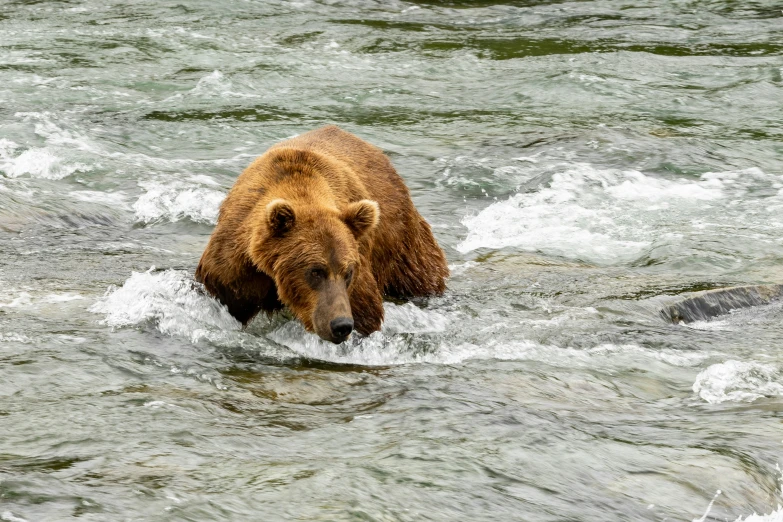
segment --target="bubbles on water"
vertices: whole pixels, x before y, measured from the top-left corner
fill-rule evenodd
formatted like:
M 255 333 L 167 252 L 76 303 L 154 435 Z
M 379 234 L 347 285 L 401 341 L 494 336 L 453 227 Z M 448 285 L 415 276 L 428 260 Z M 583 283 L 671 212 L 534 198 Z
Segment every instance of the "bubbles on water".
M 0 139 L 0 172 L 11 179 L 26 175 L 36 178 L 59 180 L 78 172 L 90 172 L 93 167 L 81 160 L 81 153 L 94 151 L 95 147 L 87 138 L 65 129 L 55 123 L 55 116 L 46 112 L 21 112 L 14 115 L 27 123 L 33 124 L 35 134 L 44 139 L 46 145 L 26 148 L 22 150 L 22 146 L 8 139 Z
M 387 302 L 384 307 L 384 321 L 382 331 L 389 334 L 406 333 L 427 333 L 444 332 L 450 322 L 448 317 L 441 313 L 436 311 L 422 309 L 410 303 L 406 303 L 402 305 L 395 305 Z
M 18 149 L 18 145 L 8 140 L 0 140 L 0 172 L 4 173 L 7 177 L 14 178 L 26 175 L 37 178 L 56 180 L 66 177 L 78 171 L 86 172 L 92 168 L 80 163 L 66 164 L 48 148 L 30 148 L 14 156 L 14 152 Z
M 104 323 L 112 327 L 134 326 L 151 322 L 161 333 L 189 338 L 194 343 L 204 338 L 209 339 L 219 338 L 223 331 L 237 331 L 242 327 L 221 304 L 198 290 L 197 285 L 186 272 L 171 269 L 156 273 L 151 270 L 143 273 L 133 272 L 130 278 L 120 287 L 110 287 L 104 296 L 89 308 L 91 312 L 105 314 Z
M 310 358 L 337 363 L 375 366 L 404 364 L 418 362 L 439 362 L 437 353 L 424 353 L 417 350 L 411 339 L 411 334 L 432 334 L 444 332 L 450 321 L 447 316 L 437 311 L 418 308 L 411 303 L 400 305 L 384 303 L 385 319 L 381 330 L 366 337 L 354 335 L 347 341 L 339 345 L 324 341 L 314 334 L 308 333 L 298 321 L 290 321 L 268 334 L 268 338 L 300 355 Z
M 68 128 L 72 126 L 67 120 L 60 115 L 48 112 L 22 112 L 14 114 L 27 124 L 32 123 L 35 134 L 44 139 L 47 147 L 52 149 L 55 153 L 64 156 L 67 161 L 79 153 L 86 153 L 94 155 L 103 153 L 102 149 L 90 138 L 79 132 Z
M 671 200 L 698 201 L 707 201 L 720 199 L 723 195 L 722 190 L 722 184 L 719 179 L 707 179 L 703 178 L 702 182 L 690 182 L 672 181 L 648 176 L 636 171 L 627 171 L 616 177 L 608 173 L 601 182 L 602 187 L 609 196 L 619 200 L 638 201 L 657 204 L 655 208 L 668 208 Z
M 186 272 L 175 270 L 143 273 L 133 273 L 121 288 L 113 287 L 90 308 L 91 312 L 105 314 L 104 323 L 112 327 L 142 326 L 149 325 L 161 333 L 189 339 L 194 344 L 204 339 L 220 347 L 258 349 L 261 356 L 284 360 L 301 357 L 341 364 L 384 366 L 419 363 L 436 364 L 459 364 L 472 360 L 498 360 L 531 361 L 564 368 L 591 367 L 634 368 L 656 361 L 669 366 L 688 367 L 702 363 L 711 354 L 702 352 L 687 352 L 671 349 L 652 349 L 633 344 L 604 344 L 584 349 L 542 344 L 531 340 L 488 337 L 480 342 L 470 342 L 457 338 L 455 327 L 466 320 L 458 312 L 419 307 L 412 303 L 401 304 L 385 303 L 385 320 L 381 331 L 365 337 L 355 335 L 340 345 L 321 340 L 317 335 L 307 332 L 299 321 L 277 316 L 272 321 L 262 314 L 245 331 L 220 303 L 205 294 Z
M 0 343 L 11 343 L 30 344 L 34 342 L 34 339 L 24 334 L 15 332 L 7 332 L 5 333 L 0 333 Z
M 421 359 L 410 351 L 409 335 L 445 332 L 450 319 L 440 312 L 421 309 L 410 303 L 399 305 L 385 303 L 386 319 L 383 330 L 365 338 L 355 337 L 339 346 L 323 341 L 315 335 L 308 333 L 298 321 L 291 319 L 267 334 L 266 330 L 277 325 L 262 314 L 255 319 L 248 332 L 241 331 L 241 326 L 220 303 L 204 293 L 188 272 L 173 270 L 156 272 L 152 270 L 142 273 L 133 272 L 121 287 L 111 287 L 104 296 L 89 308 L 90 312 L 105 314 L 104 324 L 116 328 L 149 324 L 161 333 L 186 338 L 195 343 L 203 339 L 224 347 L 243 347 L 262 348 L 264 356 L 290 359 L 295 355 L 341 363 L 376 365 L 399 364 Z M 281 353 L 270 340 L 293 350 Z
M 8 139 L 2 138 L 0 141 L 0 157 L 6 157 L 10 155 L 12 151 L 18 148 L 18 144 Z
M 723 320 L 714 320 L 696 321 L 689 323 L 678 323 L 683 327 L 695 330 L 714 331 L 731 330 L 730 322 Z
M 778 223 L 773 218 L 781 202 L 778 197 L 764 193 L 765 187 L 781 183 L 779 177 L 767 175 L 759 169 L 704 174 L 695 181 L 665 179 L 646 175 L 640 172 L 599 169 L 587 164 L 568 164 L 543 167 L 545 172 L 555 170 L 548 176 L 544 176 L 545 184 L 532 190 L 528 187 L 507 199 L 490 205 L 476 215 L 466 217 L 461 221 L 468 230 L 466 238 L 456 248 L 464 253 L 481 248 L 498 249 L 512 247 L 601 264 L 635 261 L 653 245 L 657 247 L 690 234 L 730 234 L 735 225 L 737 212 L 756 217 L 754 226 L 761 233 Z M 765 208 L 758 209 L 755 201 L 746 199 L 742 205 L 731 208 L 738 198 L 750 192 L 760 192 L 769 199 Z M 715 232 L 703 232 L 708 228 Z
M 407 336 L 398 334 L 409 328 L 405 322 L 392 320 L 390 325 L 385 322 L 382 331 L 373 333 L 366 337 L 354 335 L 347 341 L 339 345 L 322 340 L 314 334 L 306 332 L 301 323 L 294 321 L 289 322 L 268 334 L 269 339 L 290 349 L 297 354 L 314 359 L 344 364 L 384 366 L 423 362 L 444 362 L 442 346 L 424 353 L 413 350 Z M 385 313 L 394 315 L 395 304 L 385 303 Z M 437 332 L 440 328 L 441 316 L 433 321 Z M 425 333 L 421 324 L 416 329 L 421 333 Z M 398 319 L 402 319 L 406 314 L 399 314 Z M 459 357 L 460 361 L 468 357 Z M 446 357 L 449 361 L 454 359 Z M 422 319 L 423 313 L 418 318 Z
M 401 338 L 388 338 L 377 332 L 363 338 L 353 334 L 349 340 L 339 345 L 324 341 L 314 334 L 306 332 L 300 322 L 290 321 L 279 328 L 269 333 L 267 337 L 271 340 L 290 349 L 295 353 L 308 358 L 344 364 L 357 364 L 375 366 L 401 364 L 401 354 L 406 350 L 406 342 Z
M 385 303 L 387 321 L 380 332 L 376 332 L 364 338 L 354 336 L 341 345 L 335 345 L 306 332 L 299 322 L 290 321 L 267 335 L 270 339 L 305 357 L 343 364 L 382 366 L 406 364 L 460 364 L 473 360 L 529 361 L 565 368 L 591 367 L 632 368 L 647 366 L 650 361 L 658 361 L 669 366 L 693 367 L 708 358 L 709 354 L 677 351 L 672 349 L 655 350 L 632 344 L 625 345 L 605 344 L 585 349 L 547 345 L 524 339 L 489 339 L 480 343 L 467 342 L 454 339 L 445 327 L 459 318 L 431 310 L 419 310 L 412 314 L 403 307 L 416 308 L 410 304 L 402 306 Z M 411 333 L 427 334 L 426 347 L 422 346 Z
M 729 360 L 725 362 L 712 365 L 703 371 L 699 373 L 693 385 L 693 391 L 708 403 L 717 404 L 728 401 L 737 402 L 750 402 L 766 396 L 783 396 L 783 375 L 774 365 L 751 362 Z
M 518 193 L 507 200 L 492 204 L 477 215 L 463 219 L 463 223 L 468 229 L 468 235 L 456 248 L 464 253 L 480 248 L 490 248 L 519 247 L 525 250 L 542 252 L 552 255 L 581 259 L 598 263 L 608 263 L 637 256 L 650 244 L 650 240 L 629 227 L 618 226 L 616 209 L 606 201 L 606 189 L 622 182 L 620 173 L 599 170 L 584 165 L 553 175 L 549 186 L 532 193 Z
M 187 218 L 193 221 L 208 224 L 216 224 L 220 205 L 225 197 L 223 192 L 201 185 L 198 180 L 194 179 L 190 182 L 175 181 L 167 183 L 155 181 L 140 182 L 140 186 L 146 190 L 133 205 L 137 221 L 148 223 L 165 220 L 174 222 Z

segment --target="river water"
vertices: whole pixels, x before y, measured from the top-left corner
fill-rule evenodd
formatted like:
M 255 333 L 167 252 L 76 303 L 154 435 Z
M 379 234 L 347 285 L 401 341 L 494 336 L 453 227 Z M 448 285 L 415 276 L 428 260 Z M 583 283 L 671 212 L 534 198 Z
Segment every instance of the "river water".
M 783 283 L 783 5 L 778 1 L 545 2 L 348 0 L 208 2 L 3 0 L 0 16 L 0 515 L 3 521 L 108 520 L 604 521 L 615 520 L 780 521 L 783 414 L 783 304 L 752 308 L 688 326 L 667 324 L 658 311 L 689 292 L 736 284 Z M 275 141 L 333 122 L 386 150 L 447 254 L 452 272 L 447 295 L 426 301 L 387 303 L 384 331 L 337 346 L 323 343 L 284 314 L 258 318 L 244 331 L 217 303 L 200 293 L 191 276 L 215 222 L 218 205 L 241 170 Z

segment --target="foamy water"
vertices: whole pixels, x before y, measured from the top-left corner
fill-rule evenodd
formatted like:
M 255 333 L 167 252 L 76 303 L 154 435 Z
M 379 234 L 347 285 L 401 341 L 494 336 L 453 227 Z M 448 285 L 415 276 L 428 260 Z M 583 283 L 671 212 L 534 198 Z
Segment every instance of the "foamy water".
M 477 214 L 465 217 L 462 222 L 467 229 L 467 237 L 456 246 L 459 251 L 465 253 L 478 249 L 500 249 L 510 247 L 600 264 L 635 261 L 652 247 L 661 248 L 692 238 L 701 240 L 712 233 L 722 234 L 735 225 L 738 214 L 751 214 L 752 231 L 756 232 L 759 240 L 774 240 L 782 225 L 776 214 L 783 202 L 778 195 L 757 202 L 749 201 L 745 204 L 737 199 L 750 192 L 770 186 L 776 189 L 782 187 L 780 177 L 766 174 L 758 169 L 703 174 L 695 181 L 668 180 L 646 175 L 640 172 L 598 169 L 590 165 L 568 165 L 556 164 L 549 167 L 535 166 L 527 177 L 549 179 L 542 183 L 540 190 L 520 192 L 507 199 L 493 203 Z M 748 234 L 746 221 L 741 234 Z M 750 213 L 748 204 L 755 212 Z
M 214 189 L 201 186 L 192 182 L 177 182 L 165 184 L 153 181 L 144 183 L 140 184 L 145 191 L 133 205 L 137 220 L 147 223 L 163 220 L 176 221 L 185 218 L 197 222 L 212 224 L 216 223 L 220 204 L 225 197 L 224 193 Z
M 110 288 L 104 297 L 91 307 L 90 311 L 106 314 L 105 324 L 114 327 L 141 325 L 149 322 L 162 333 L 184 336 L 195 342 L 214 331 L 227 330 L 238 330 L 241 326 L 219 303 L 204 294 L 194 281 L 182 272 L 170 270 L 154 273 L 154 266 L 150 271 L 142 273 L 134 273 L 121 288 Z
M 727 401 L 750 402 L 763 397 L 783 396 L 783 374 L 775 365 L 759 363 L 730 360 L 723 363 L 715 364 L 700 372 L 693 386 L 693 391 L 706 401 L 715 404 Z
M 348 342 L 338 345 L 325 341 L 306 331 L 298 321 L 288 319 L 265 335 L 268 339 L 288 348 L 295 354 L 314 359 L 336 363 L 375 366 L 417 363 L 456 364 L 471 360 L 509 360 L 541 362 L 555 366 L 574 367 L 606 366 L 620 368 L 639 367 L 638 360 L 650 359 L 674 366 L 693 367 L 710 357 L 710 353 L 691 353 L 678 350 L 651 350 L 635 344 L 623 345 L 605 344 L 585 349 L 544 345 L 528 340 L 498 341 L 491 338 L 482 344 L 462 343 L 448 335 L 452 324 L 470 322 L 463 314 L 420 308 L 411 303 L 402 304 L 384 303 L 385 318 L 382 330 L 367 337 L 353 335 Z M 156 271 L 153 266 L 148 272 L 132 274 L 121 287 L 109 289 L 89 310 L 105 316 L 104 323 L 115 328 L 149 326 L 163 334 L 187 338 L 194 343 L 206 338 L 217 341 L 238 332 L 241 327 L 220 303 L 209 296 L 189 273 L 174 270 Z M 411 341 L 411 334 L 435 336 L 433 345 L 425 351 Z M 267 316 L 261 313 L 250 330 L 267 329 L 270 324 Z M 60 296 L 58 300 L 81 299 L 81 296 Z M 704 385 L 694 385 L 694 391 L 698 393 Z M 30 299 L 26 294 L 18 299 Z

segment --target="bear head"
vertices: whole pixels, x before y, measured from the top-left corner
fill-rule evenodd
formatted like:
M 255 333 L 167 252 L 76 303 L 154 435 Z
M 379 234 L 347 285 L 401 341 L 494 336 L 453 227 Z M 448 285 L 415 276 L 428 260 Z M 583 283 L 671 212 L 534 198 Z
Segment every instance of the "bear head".
M 266 204 L 254 234 L 250 252 L 251 259 L 261 271 L 273 278 L 280 301 L 302 322 L 308 331 L 314 332 L 324 340 L 339 343 L 347 339 L 353 329 L 354 323 L 349 295 L 357 283 L 359 270 L 369 270 L 360 263 L 359 242 L 378 225 L 380 214 L 377 201 L 363 200 L 347 204 L 343 209 L 296 203 L 285 199 L 275 199 Z

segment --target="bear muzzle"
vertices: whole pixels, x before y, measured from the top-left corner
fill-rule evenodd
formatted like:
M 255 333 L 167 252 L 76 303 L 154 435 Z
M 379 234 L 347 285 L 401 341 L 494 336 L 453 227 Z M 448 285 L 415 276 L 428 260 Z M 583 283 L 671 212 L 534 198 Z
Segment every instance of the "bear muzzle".
M 354 329 L 354 323 L 348 294 L 346 290 L 344 281 L 332 279 L 324 284 L 319 293 L 318 301 L 312 315 L 312 322 L 315 333 L 324 340 L 339 344 L 346 340 Z

